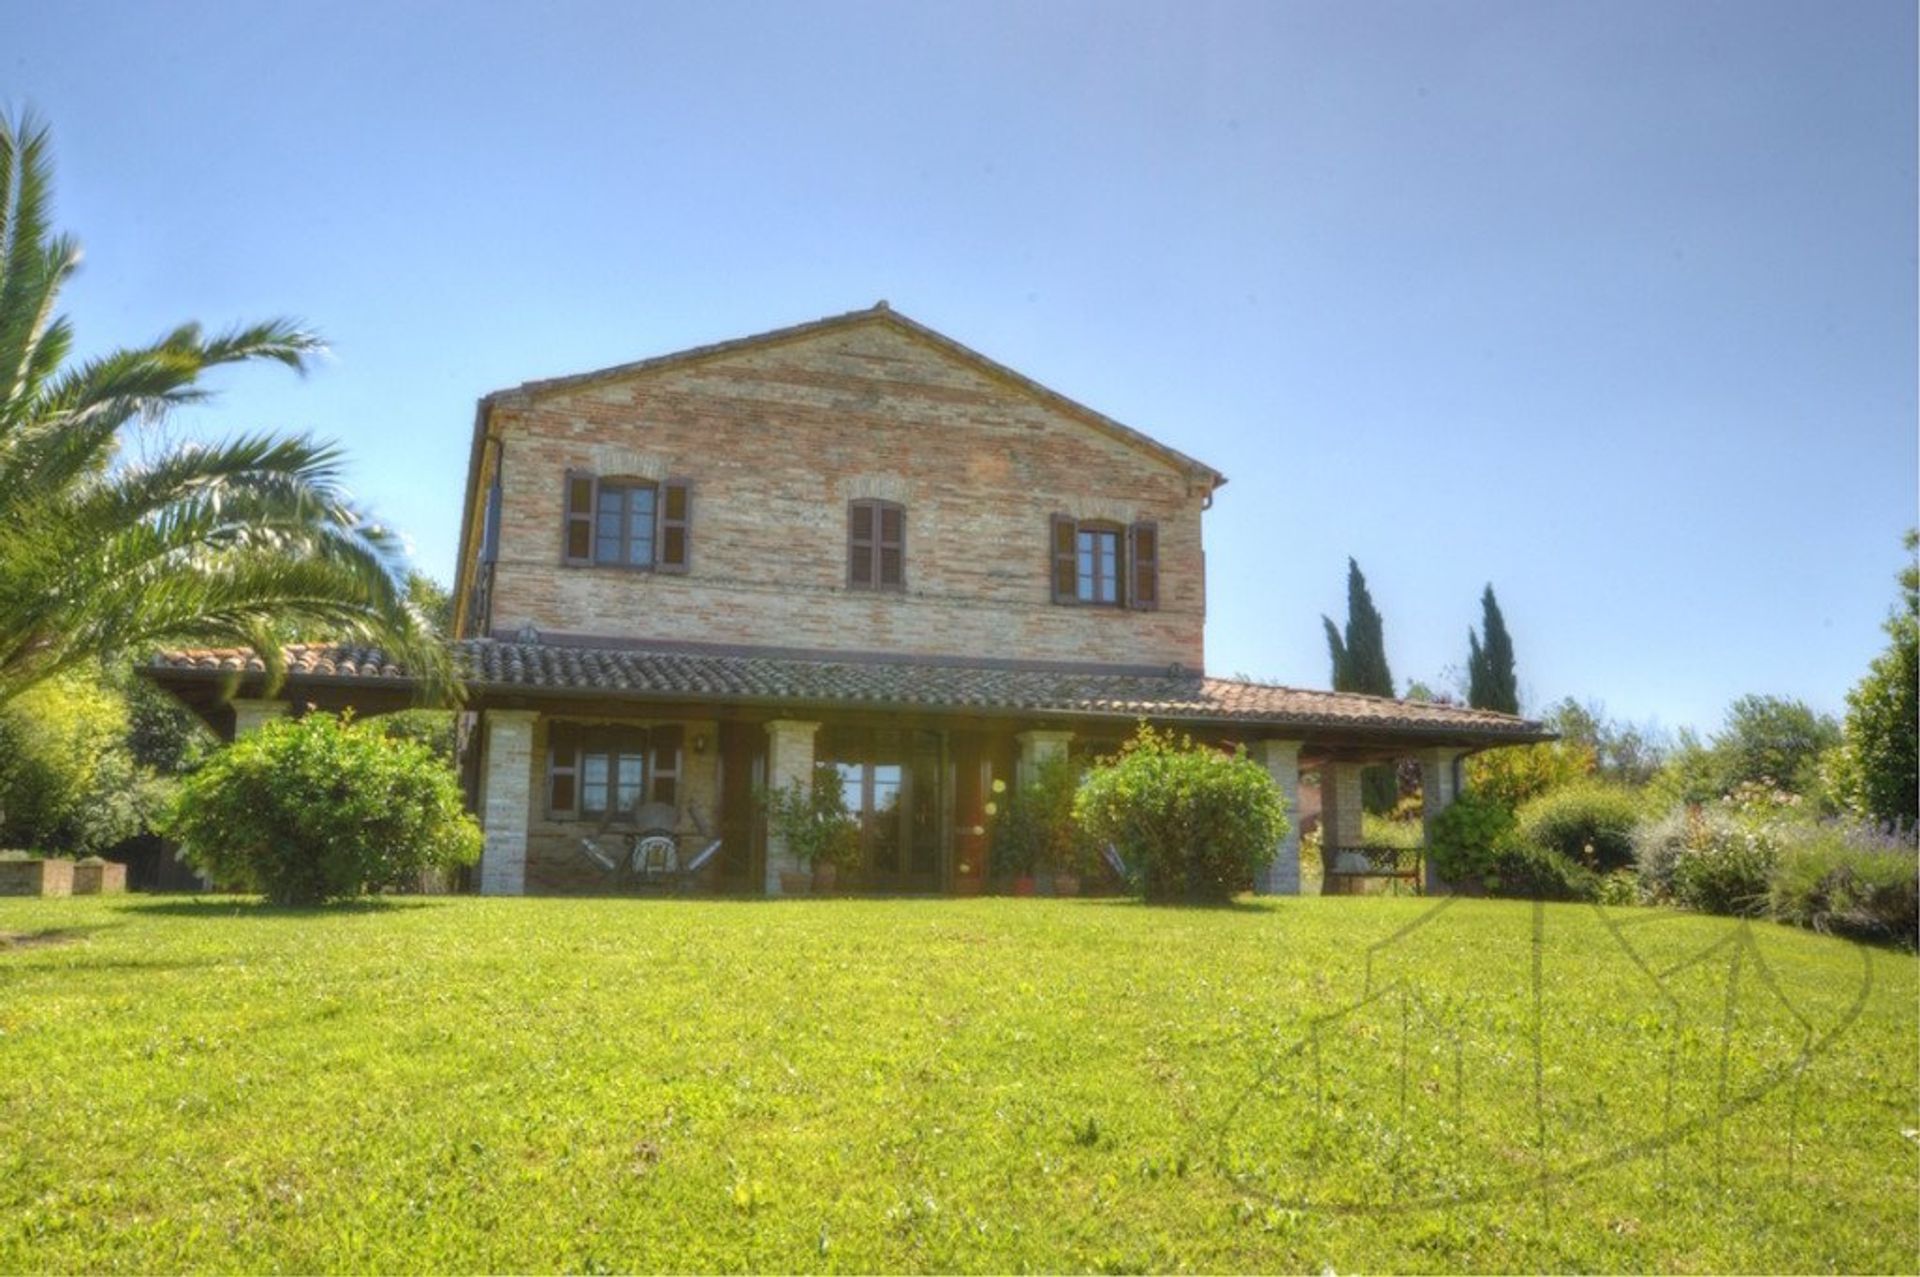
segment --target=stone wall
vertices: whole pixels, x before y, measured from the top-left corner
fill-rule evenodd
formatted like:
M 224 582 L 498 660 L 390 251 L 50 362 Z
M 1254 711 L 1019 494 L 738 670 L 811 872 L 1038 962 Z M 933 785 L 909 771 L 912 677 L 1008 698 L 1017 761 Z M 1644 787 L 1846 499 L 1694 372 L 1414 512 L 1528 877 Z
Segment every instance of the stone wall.
M 492 426 L 503 442 L 503 502 L 491 629 L 504 636 L 529 623 L 544 633 L 921 654 L 1201 667 L 1204 602 L 1200 491 L 1173 465 L 878 319 L 630 377 L 496 405 Z M 680 575 L 562 565 L 563 482 L 569 468 L 650 479 L 685 478 L 693 484 L 691 570 Z M 1056 512 L 1126 524 L 1147 519 L 1158 523 L 1161 607 L 1153 612 L 1059 605 L 1050 601 L 1049 516 Z M 847 588 L 847 502 L 870 495 L 901 502 L 906 508 L 906 590 L 893 594 Z

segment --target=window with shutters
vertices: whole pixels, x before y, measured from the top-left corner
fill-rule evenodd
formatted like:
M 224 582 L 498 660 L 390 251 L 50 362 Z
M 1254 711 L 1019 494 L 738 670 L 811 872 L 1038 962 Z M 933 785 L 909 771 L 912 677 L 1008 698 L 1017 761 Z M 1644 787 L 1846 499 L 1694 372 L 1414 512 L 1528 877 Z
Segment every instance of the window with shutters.
M 1050 534 L 1052 593 L 1055 603 L 1142 610 L 1156 609 L 1159 604 L 1157 523 L 1139 521 L 1129 526 L 1101 521 L 1081 521 L 1059 513 L 1051 519 Z
M 604 566 L 675 573 L 687 572 L 690 560 L 691 494 L 688 481 L 673 479 L 658 483 L 571 471 L 566 475 L 563 524 L 563 562 L 577 566 Z
M 675 804 L 680 771 L 681 731 L 677 726 L 595 726 L 558 722 L 550 726 L 547 768 L 548 814 L 555 819 L 603 819 L 611 809 L 616 820 L 628 819 L 641 804 L 652 802 Z
M 904 591 L 905 507 L 889 501 L 862 499 L 849 503 L 849 540 L 848 585 L 852 589 Z

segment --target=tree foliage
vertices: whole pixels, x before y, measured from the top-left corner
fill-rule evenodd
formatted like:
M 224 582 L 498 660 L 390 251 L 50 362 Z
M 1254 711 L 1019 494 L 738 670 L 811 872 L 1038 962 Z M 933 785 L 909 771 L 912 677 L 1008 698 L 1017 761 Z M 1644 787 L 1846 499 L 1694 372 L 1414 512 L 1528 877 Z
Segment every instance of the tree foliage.
M 128 704 L 117 691 L 83 670 L 46 680 L 0 709 L 0 846 L 81 855 L 101 852 L 137 833 L 158 796 L 150 774 L 138 762 L 129 746 Z
M 1355 560 L 1349 557 L 1348 614 L 1344 632 L 1330 617 L 1322 616 L 1330 657 L 1333 690 L 1388 697 L 1395 696 L 1395 687 L 1385 649 L 1382 617 L 1372 599 L 1365 579 Z M 1392 809 L 1398 797 L 1398 784 L 1392 766 L 1370 767 L 1362 772 L 1363 805 L 1367 811 L 1382 815 Z
M 1578 741 L 1562 740 L 1493 749 L 1468 757 L 1465 768 L 1467 787 L 1513 810 L 1554 790 L 1589 778 L 1596 770 L 1593 749 Z
M 1472 707 L 1512 714 L 1519 714 L 1519 698 L 1513 646 L 1493 589 L 1489 583 L 1482 596 L 1482 632 L 1469 631 L 1468 702 Z
M 1637 786 L 1646 784 L 1658 772 L 1668 753 L 1667 736 L 1656 728 L 1608 717 L 1603 706 L 1596 701 L 1582 702 L 1568 696 L 1550 707 L 1542 717 L 1547 726 L 1559 734 L 1563 743 L 1585 747 L 1593 754 L 1595 775 L 1614 784 Z
M 1848 694 L 1843 743 L 1836 771 L 1836 796 L 1853 811 L 1881 822 L 1897 822 L 1909 827 L 1920 821 L 1920 561 L 1914 557 L 1920 548 L 1920 532 L 1909 530 L 1904 543 L 1908 560 L 1900 575 L 1902 600 L 1885 625 L 1890 645 L 1872 662 L 1868 673 Z
M 183 783 L 163 821 L 165 831 L 182 842 L 183 858 L 217 882 L 262 891 L 277 905 L 311 906 L 386 888 L 412 885 L 423 870 L 473 863 L 480 853 L 481 831 L 466 811 L 453 769 L 422 743 L 388 737 L 372 724 L 319 713 L 271 722 L 219 752 Z
M 280 641 L 290 629 L 349 636 L 383 645 L 443 686 L 447 662 L 405 597 L 400 541 L 353 506 L 341 485 L 339 453 L 308 439 L 251 435 L 213 445 L 173 447 L 146 461 L 122 455 L 127 430 L 204 399 L 203 373 L 230 364 L 275 362 L 300 372 L 321 346 L 317 336 L 285 320 L 271 320 L 210 335 L 195 323 L 182 324 L 148 345 L 71 362 L 72 325 L 56 312 L 60 292 L 80 265 L 79 245 L 48 228 L 52 165 L 47 128 L 26 117 L 0 120 L 0 706 L 48 678 L 91 662 L 164 642 L 244 644 L 255 648 L 276 675 L 282 664 Z

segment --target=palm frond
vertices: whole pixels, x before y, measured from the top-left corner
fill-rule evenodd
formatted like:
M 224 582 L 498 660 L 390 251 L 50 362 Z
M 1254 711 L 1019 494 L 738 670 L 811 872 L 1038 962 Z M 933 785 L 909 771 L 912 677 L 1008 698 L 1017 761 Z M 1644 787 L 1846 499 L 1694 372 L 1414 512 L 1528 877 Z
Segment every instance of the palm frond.
M 240 326 L 210 336 L 197 324 L 181 324 L 147 347 L 114 351 L 71 367 L 72 328 L 54 312 L 59 291 L 79 262 L 78 246 L 47 231 L 51 167 L 47 129 L 26 115 L 14 123 L 0 117 L 0 705 L 47 676 L 104 656 L 161 643 L 240 643 L 257 650 L 274 678 L 283 667 L 281 643 L 300 638 L 375 644 L 419 673 L 436 696 L 455 692 L 447 649 L 408 596 L 401 542 L 355 505 L 342 483 L 339 450 L 311 439 L 248 435 L 221 443 L 177 448 L 149 463 L 113 465 L 122 430 L 205 398 L 204 373 L 235 362 L 271 361 L 303 372 L 324 346 L 313 332 L 286 318 Z

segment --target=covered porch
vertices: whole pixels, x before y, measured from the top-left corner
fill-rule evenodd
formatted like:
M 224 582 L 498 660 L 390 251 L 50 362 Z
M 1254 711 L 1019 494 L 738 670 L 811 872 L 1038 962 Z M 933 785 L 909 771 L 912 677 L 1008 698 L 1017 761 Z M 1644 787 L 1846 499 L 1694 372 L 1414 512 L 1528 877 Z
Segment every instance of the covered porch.
M 860 857 L 843 890 L 960 895 L 988 889 L 990 809 L 1050 757 L 1092 758 L 1114 751 L 1143 719 L 1224 747 L 1245 746 L 1298 811 L 1302 773 L 1317 776 L 1324 861 L 1337 872 L 1357 867 L 1362 848 L 1361 771 L 1370 764 L 1416 759 L 1427 825 L 1460 793 L 1462 758 L 1478 749 L 1546 738 L 1538 723 L 1485 711 L 1206 677 L 1177 669 L 1150 672 L 1016 662 L 965 665 L 901 659 L 744 654 L 637 645 L 610 648 L 475 639 L 457 645 L 468 699 L 458 718 L 459 764 L 486 842 L 471 884 L 483 894 L 601 893 L 646 888 L 662 877 L 704 892 L 778 896 L 800 881 L 805 868 L 765 820 L 759 796 L 769 789 L 811 783 L 816 763 L 835 767 L 860 828 Z M 245 652 L 168 653 L 147 674 L 235 733 L 308 706 L 373 714 L 410 705 L 413 681 L 374 650 L 317 646 L 289 649 L 287 680 L 268 697 L 258 660 Z M 1301 821 L 1297 817 L 1255 890 L 1276 895 L 1299 893 Z M 636 840 L 649 832 L 670 847 L 670 874 L 635 873 Z

